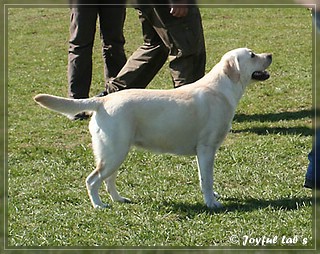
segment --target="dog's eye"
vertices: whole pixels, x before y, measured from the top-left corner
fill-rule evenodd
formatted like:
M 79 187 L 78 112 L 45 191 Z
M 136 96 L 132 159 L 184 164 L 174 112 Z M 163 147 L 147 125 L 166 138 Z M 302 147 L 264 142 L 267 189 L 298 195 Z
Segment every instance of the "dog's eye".
M 251 54 L 251 58 L 254 58 L 256 56 L 252 51 Z

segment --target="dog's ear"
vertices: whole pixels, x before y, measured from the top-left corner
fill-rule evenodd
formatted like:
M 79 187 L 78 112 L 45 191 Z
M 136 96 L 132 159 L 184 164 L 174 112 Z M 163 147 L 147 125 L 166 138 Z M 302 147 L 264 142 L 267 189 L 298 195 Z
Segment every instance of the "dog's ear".
M 233 56 L 225 61 L 223 69 L 225 74 L 235 83 L 239 82 L 240 80 L 240 70 L 239 63 L 237 57 Z

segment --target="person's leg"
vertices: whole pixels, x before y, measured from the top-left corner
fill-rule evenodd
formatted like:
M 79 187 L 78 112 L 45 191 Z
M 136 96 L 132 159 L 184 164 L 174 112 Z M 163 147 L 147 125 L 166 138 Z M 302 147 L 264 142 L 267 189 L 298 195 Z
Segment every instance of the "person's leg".
M 89 97 L 89 92 L 91 83 L 92 73 L 92 50 L 94 42 L 94 37 L 96 26 L 97 12 L 97 8 L 89 7 L 79 7 L 77 8 L 71 8 L 70 27 L 69 53 L 68 56 L 68 77 L 69 93 L 69 97 L 78 99 L 81 98 L 85 98 Z
M 315 173 L 314 168 L 315 170 L 315 165 L 314 158 L 315 160 L 314 147 L 308 155 L 309 162 L 306 174 L 305 176 L 305 180 L 304 187 L 313 189 L 315 185 Z
M 310 153 L 308 155 L 309 162 L 307 170 L 305 177 L 305 180 L 304 187 L 314 189 L 316 186 L 316 189 L 320 189 L 320 158 L 319 154 L 320 150 L 320 128 L 318 128 L 315 133 L 312 149 Z
M 314 166 L 315 170 L 315 177 L 316 189 L 320 190 L 320 128 L 318 127 L 316 132 L 315 143 L 315 156 L 314 154 L 315 164 Z
M 126 57 L 124 49 L 125 39 L 123 33 L 123 28 L 125 20 L 126 12 L 125 6 L 123 5 L 115 7 L 111 6 L 103 6 L 99 8 L 100 32 L 103 46 L 102 51 L 104 61 L 105 73 L 105 80 L 106 82 L 110 80 L 110 78 L 116 77 L 119 72 L 126 62 Z
M 150 82 L 158 72 L 164 64 L 168 56 L 169 50 L 163 43 L 161 39 L 153 28 L 153 27 L 150 21 L 150 15 L 151 15 L 149 11 L 143 12 L 139 11 L 139 18 L 141 22 L 144 41 L 143 45 L 138 48 L 130 57 L 125 65 L 121 70 L 116 77 L 106 84 L 106 91 L 107 91 L 104 95 L 108 93 L 114 92 L 125 89 L 138 88 L 145 88 Z
M 190 7 L 187 16 L 180 18 L 175 18 L 168 12 L 168 8 L 160 7 L 155 9 L 164 29 L 158 30 L 158 32 L 163 40 L 170 39 L 166 44 L 170 45 L 170 63 L 169 65 L 175 88 L 176 87 L 194 82 L 204 76 L 205 72 L 206 56 L 205 46 L 201 16 L 198 8 L 194 7 Z

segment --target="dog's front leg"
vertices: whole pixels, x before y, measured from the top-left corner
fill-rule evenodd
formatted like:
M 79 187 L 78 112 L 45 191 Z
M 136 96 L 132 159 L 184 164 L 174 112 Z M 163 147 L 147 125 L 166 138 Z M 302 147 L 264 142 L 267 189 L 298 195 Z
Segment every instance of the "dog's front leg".
M 216 199 L 217 194 L 213 191 L 213 174 L 214 158 L 216 150 L 212 147 L 202 145 L 202 146 L 197 147 L 197 159 L 199 174 L 200 185 L 206 205 L 210 208 L 221 208 L 222 206 Z

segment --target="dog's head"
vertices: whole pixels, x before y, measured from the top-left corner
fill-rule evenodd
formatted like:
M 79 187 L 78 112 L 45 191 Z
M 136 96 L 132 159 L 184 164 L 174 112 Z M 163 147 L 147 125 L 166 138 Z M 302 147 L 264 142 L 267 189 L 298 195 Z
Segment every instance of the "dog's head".
M 268 53 L 264 53 L 258 54 L 255 53 L 251 50 L 247 48 L 239 48 L 228 52 L 223 56 L 221 60 L 223 64 L 223 70 L 226 75 L 235 83 L 240 83 L 245 86 L 246 85 L 253 81 L 262 81 L 267 80 L 270 76 L 266 70 L 272 62 L 272 54 Z

